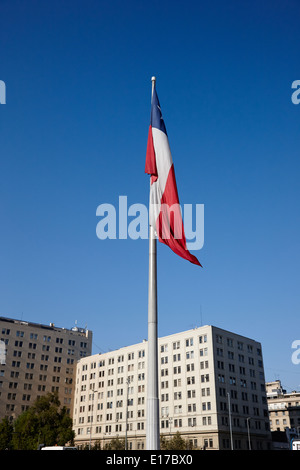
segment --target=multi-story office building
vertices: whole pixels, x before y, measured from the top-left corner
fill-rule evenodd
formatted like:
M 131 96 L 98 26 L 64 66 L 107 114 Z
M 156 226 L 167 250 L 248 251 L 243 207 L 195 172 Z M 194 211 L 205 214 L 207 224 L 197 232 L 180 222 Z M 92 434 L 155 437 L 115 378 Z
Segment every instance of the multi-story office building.
M 32 405 L 36 398 L 51 392 L 57 391 L 61 406 L 66 406 L 71 416 L 73 408 L 74 387 L 77 359 L 91 354 L 92 332 L 85 329 L 75 327 L 71 329 L 59 328 L 51 324 L 49 326 L 30 322 L 0 317 L 0 419 L 6 416 L 14 419 Z
M 271 431 L 286 431 L 287 428 L 294 431 L 298 436 L 300 433 L 300 392 L 294 391 L 287 393 L 282 387 L 280 380 L 266 383 L 267 397 L 270 420 L 270 425 Z
M 159 339 L 159 383 L 160 405 L 160 433 L 166 437 L 173 436 L 178 430 L 182 437 L 198 448 L 221 449 L 267 449 L 272 447 L 265 387 L 263 361 L 261 344 L 253 340 L 212 326 L 204 326 L 195 329 L 164 337 Z M 147 340 L 138 344 L 102 354 L 95 355 L 79 360 L 77 366 L 73 419 L 73 424 L 76 436 L 75 440 L 78 446 L 98 441 L 102 446 L 114 437 L 127 438 L 128 449 L 144 449 L 146 440 Z

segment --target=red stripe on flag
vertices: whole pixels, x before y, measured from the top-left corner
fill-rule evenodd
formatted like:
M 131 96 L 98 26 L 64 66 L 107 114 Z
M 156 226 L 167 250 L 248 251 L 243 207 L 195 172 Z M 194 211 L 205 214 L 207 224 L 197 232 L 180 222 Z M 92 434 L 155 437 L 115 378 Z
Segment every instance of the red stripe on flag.
M 148 138 L 147 147 L 146 158 L 145 169 L 145 173 L 151 175 L 151 183 L 152 183 L 157 180 L 158 175 L 157 174 L 156 160 L 154 146 L 153 142 L 152 129 L 151 124 L 149 127 Z
M 156 222 L 157 233 L 160 241 L 170 247 L 178 255 L 194 264 L 198 265 L 202 267 L 197 258 L 190 253 L 187 249 L 183 223 L 180 208 L 174 169 L 174 165 L 172 163 L 168 176 L 164 192 L 161 199 L 161 207 L 159 215 Z

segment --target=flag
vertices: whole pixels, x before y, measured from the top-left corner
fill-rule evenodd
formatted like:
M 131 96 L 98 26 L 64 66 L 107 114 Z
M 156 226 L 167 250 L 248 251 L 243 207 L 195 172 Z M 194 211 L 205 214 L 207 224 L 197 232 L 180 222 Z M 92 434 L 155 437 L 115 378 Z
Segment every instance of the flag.
M 154 228 L 160 242 L 164 243 L 168 246 L 178 255 L 194 264 L 201 266 L 197 258 L 187 250 L 184 229 L 178 195 L 174 169 L 167 133 L 155 87 L 154 85 L 153 91 L 151 109 L 151 117 L 148 135 L 145 170 L 145 173 L 151 175 L 150 186 L 149 221 L 150 225 Z

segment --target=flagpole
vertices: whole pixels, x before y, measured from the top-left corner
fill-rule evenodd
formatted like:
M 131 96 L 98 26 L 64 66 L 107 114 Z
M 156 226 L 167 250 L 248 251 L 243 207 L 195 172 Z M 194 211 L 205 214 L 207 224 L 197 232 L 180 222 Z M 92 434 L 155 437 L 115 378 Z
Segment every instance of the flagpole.
M 149 268 L 148 301 L 148 371 L 147 394 L 147 409 L 146 432 L 146 450 L 160 450 L 159 417 L 158 377 L 158 361 L 157 306 L 157 264 L 156 241 L 155 228 L 149 224 Z M 152 76 L 152 98 L 154 90 L 156 78 Z

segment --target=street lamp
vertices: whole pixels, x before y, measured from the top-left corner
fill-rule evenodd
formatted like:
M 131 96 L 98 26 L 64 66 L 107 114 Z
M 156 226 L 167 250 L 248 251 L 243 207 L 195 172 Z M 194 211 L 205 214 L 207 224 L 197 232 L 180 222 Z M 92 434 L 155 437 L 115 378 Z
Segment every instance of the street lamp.
M 172 417 L 169 417 L 169 436 L 171 436 L 171 427 L 173 419 Z
M 248 436 L 248 440 L 249 450 L 251 450 L 251 446 L 250 433 L 250 427 L 249 422 L 251 418 L 249 417 L 247 417 L 247 426 Z
M 91 450 L 91 441 L 92 429 L 93 415 L 92 410 L 93 412 L 93 407 L 94 403 L 93 404 L 92 402 L 91 413 L 91 417 L 90 415 L 91 420 L 90 425 L 90 433 L 89 446 L 89 450 Z M 90 389 L 93 394 L 97 392 L 97 390 Z M 94 394 L 93 396 L 93 402 L 94 402 Z
M 231 450 L 233 450 L 233 440 L 232 431 L 231 414 L 231 409 L 230 398 L 230 394 L 229 392 L 227 393 L 228 399 L 229 416 L 230 435 L 231 441 Z
M 125 433 L 125 450 L 128 450 L 127 434 L 128 420 L 128 401 L 129 389 L 130 379 L 129 376 L 126 380 L 127 388 L 126 408 L 126 416 Z

